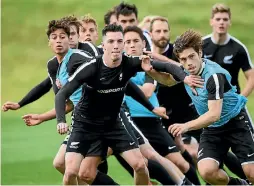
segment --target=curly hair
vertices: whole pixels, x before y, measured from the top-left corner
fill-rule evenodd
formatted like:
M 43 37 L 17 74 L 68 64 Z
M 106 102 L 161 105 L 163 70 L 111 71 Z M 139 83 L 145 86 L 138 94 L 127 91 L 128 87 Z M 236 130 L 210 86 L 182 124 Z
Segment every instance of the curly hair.
M 71 26 L 75 26 L 77 30 L 78 35 L 80 30 L 81 24 L 77 18 L 78 17 L 73 16 L 75 15 L 69 15 L 71 16 L 66 16 L 60 19 L 60 21 L 66 22 L 67 25 Z
M 70 30 L 69 26 L 65 21 L 59 20 L 52 20 L 50 21 L 49 21 L 46 34 L 47 34 L 47 35 L 49 39 L 50 34 L 55 31 L 59 29 L 63 29 L 68 36 L 69 38 L 70 34 Z
M 174 44 L 174 48 L 173 51 L 176 56 L 179 57 L 179 53 L 183 52 L 184 50 L 188 48 L 192 48 L 198 53 L 202 48 L 202 38 L 201 34 L 195 31 L 190 29 L 183 33 L 182 35 L 178 36 Z

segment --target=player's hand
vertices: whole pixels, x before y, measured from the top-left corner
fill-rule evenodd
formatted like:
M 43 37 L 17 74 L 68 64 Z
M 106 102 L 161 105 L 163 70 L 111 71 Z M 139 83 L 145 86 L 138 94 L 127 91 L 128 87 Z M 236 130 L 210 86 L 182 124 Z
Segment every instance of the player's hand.
M 141 61 L 142 59 L 142 67 L 145 72 L 148 72 L 152 70 L 153 68 L 150 61 L 150 57 L 146 55 L 141 55 L 143 56 L 140 56 Z
M 34 126 L 38 125 L 44 121 L 41 119 L 39 114 L 26 114 L 28 115 L 24 115 L 22 118 L 28 127 L 29 126 Z
M 156 107 L 151 111 L 158 116 L 159 116 L 165 119 L 168 119 L 168 116 L 166 114 L 166 109 L 163 107 Z
M 177 124 L 170 125 L 168 129 L 169 132 L 174 136 L 178 136 L 182 134 L 187 132 L 189 129 L 188 130 L 188 125 L 186 124 L 181 124 L 175 123 Z
M 57 129 L 58 133 L 62 135 L 67 133 L 69 131 L 69 127 L 67 123 L 60 123 L 58 124 L 57 125 Z
M 204 79 L 201 78 L 201 76 L 193 75 L 189 75 L 185 77 L 184 82 L 185 84 L 189 85 L 189 86 L 194 88 L 195 87 L 203 88 L 204 83 Z
M 2 107 L 2 110 L 5 112 L 9 110 L 17 110 L 21 107 L 20 106 L 19 104 L 14 102 L 9 102 L 9 101 L 5 103 L 4 103 Z
M 56 85 L 58 88 L 59 89 L 63 88 L 62 87 L 61 83 L 59 79 L 56 79 Z

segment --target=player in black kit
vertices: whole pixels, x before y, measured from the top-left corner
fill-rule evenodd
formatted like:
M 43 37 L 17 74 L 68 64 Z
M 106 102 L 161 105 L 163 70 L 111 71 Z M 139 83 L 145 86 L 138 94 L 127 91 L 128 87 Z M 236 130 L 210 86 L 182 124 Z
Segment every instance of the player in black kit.
M 73 126 L 70 138 L 67 145 L 66 162 L 66 169 L 64 177 L 64 184 L 71 184 L 76 179 L 78 172 L 80 166 L 80 175 L 84 171 L 81 162 L 86 155 L 88 150 L 92 146 L 97 146 L 101 151 L 101 158 L 106 155 L 108 146 L 112 148 L 116 153 L 120 153 L 131 166 L 136 174 L 135 179 L 135 183 L 145 185 L 149 184 L 149 175 L 142 156 L 134 140 L 128 135 L 123 126 L 119 117 L 120 107 L 123 99 L 125 86 L 130 78 L 137 72 L 142 70 L 141 65 L 141 58 L 136 58 L 128 57 L 122 54 L 123 50 L 123 32 L 121 26 L 113 25 L 109 25 L 103 29 L 103 46 L 104 52 L 103 56 L 98 57 L 92 60 L 88 63 L 83 64 L 69 79 L 67 83 L 59 92 L 56 97 L 56 107 L 58 127 L 59 133 L 66 133 L 65 106 L 65 100 L 81 85 L 86 83 L 85 93 L 80 100 L 74 111 Z

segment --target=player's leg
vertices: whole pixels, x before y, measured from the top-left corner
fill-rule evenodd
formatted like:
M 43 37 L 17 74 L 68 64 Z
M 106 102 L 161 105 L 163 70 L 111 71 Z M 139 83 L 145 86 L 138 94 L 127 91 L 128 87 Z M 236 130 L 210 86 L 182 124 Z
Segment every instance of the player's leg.
M 101 157 L 99 156 L 91 156 L 89 157 L 85 157 L 82 161 L 81 165 L 80 166 L 79 174 L 79 178 L 86 183 L 90 185 L 91 184 L 92 184 L 95 179 L 97 172 L 97 168 L 101 161 Z
M 160 120 L 158 119 L 153 120 L 150 118 L 144 120 L 144 118 L 140 119 L 141 118 L 133 118 L 134 121 L 137 125 L 141 129 L 143 133 L 147 138 L 152 147 L 162 156 L 174 163 L 185 175 L 191 182 L 197 185 L 200 184 L 196 172 L 182 156 L 173 139 L 169 134 L 163 127 Z
M 249 125 L 249 119 L 247 114 L 245 110 L 243 110 L 239 115 L 234 118 L 230 120 L 229 125 L 228 125 L 230 129 L 228 129 L 229 133 L 229 137 L 228 139 L 231 144 L 231 148 L 234 153 L 238 158 L 241 163 L 244 172 L 248 180 L 252 183 L 254 183 L 254 138 L 251 127 Z
M 124 127 L 122 119 L 119 116 L 116 123 L 113 126 L 111 123 L 111 127 L 104 133 L 104 137 L 107 142 L 112 149 L 113 149 L 114 153 L 119 153 L 127 162 L 133 169 L 134 170 L 134 174 L 135 184 L 140 185 L 148 185 L 150 180 L 149 179 L 149 174 L 143 157 L 138 147 L 138 146 L 132 136 L 128 134 Z
M 66 151 L 67 143 L 65 144 L 63 143 L 60 147 L 53 161 L 53 166 L 62 174 L 64 174 L 65 170 L 65 155 Z

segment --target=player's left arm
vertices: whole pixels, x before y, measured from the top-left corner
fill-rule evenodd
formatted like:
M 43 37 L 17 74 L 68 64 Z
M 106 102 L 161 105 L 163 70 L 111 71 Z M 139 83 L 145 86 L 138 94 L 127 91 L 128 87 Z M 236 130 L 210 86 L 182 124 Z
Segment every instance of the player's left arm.
M 141 104 L 149 110 L 155 114 L 166 119 L 168 119 L 168 116 L 166 114 L 166 109 L 162 107 L 154 107 L 151 103 L 146 97 L 143 92 L 136 84 L 131 81 L 129 81 L 126 87 L 125 92 L 126 95 L 130 96 Z
M 208 92 L 208 111 L 196 119 L 188 122 L 184 124 L 175 124 L 170 126 L 168 130 L 175 136 L 177 136 L 188 131 L 195 130 L 207 127 L 220 119 L 222 109 L 223 99 L 224 92 L 226 92 L 231 89 L 231 87 L 224 74 L 213 74 L 208 80 L 206 86 L 206 88 Z
M 243 95 L 246 97 L 248 97 L 250 95 L 254 88 L 254 70 L 252 62 L 250 58 L 249 52 L 248 52 L 247 48 L 242 47 L 239 52 L 238 55 L 238 61 L 241 65 L 241 69 L 243 70 L 246 80 L 247 80 L 244 88 L 241 93 Z

